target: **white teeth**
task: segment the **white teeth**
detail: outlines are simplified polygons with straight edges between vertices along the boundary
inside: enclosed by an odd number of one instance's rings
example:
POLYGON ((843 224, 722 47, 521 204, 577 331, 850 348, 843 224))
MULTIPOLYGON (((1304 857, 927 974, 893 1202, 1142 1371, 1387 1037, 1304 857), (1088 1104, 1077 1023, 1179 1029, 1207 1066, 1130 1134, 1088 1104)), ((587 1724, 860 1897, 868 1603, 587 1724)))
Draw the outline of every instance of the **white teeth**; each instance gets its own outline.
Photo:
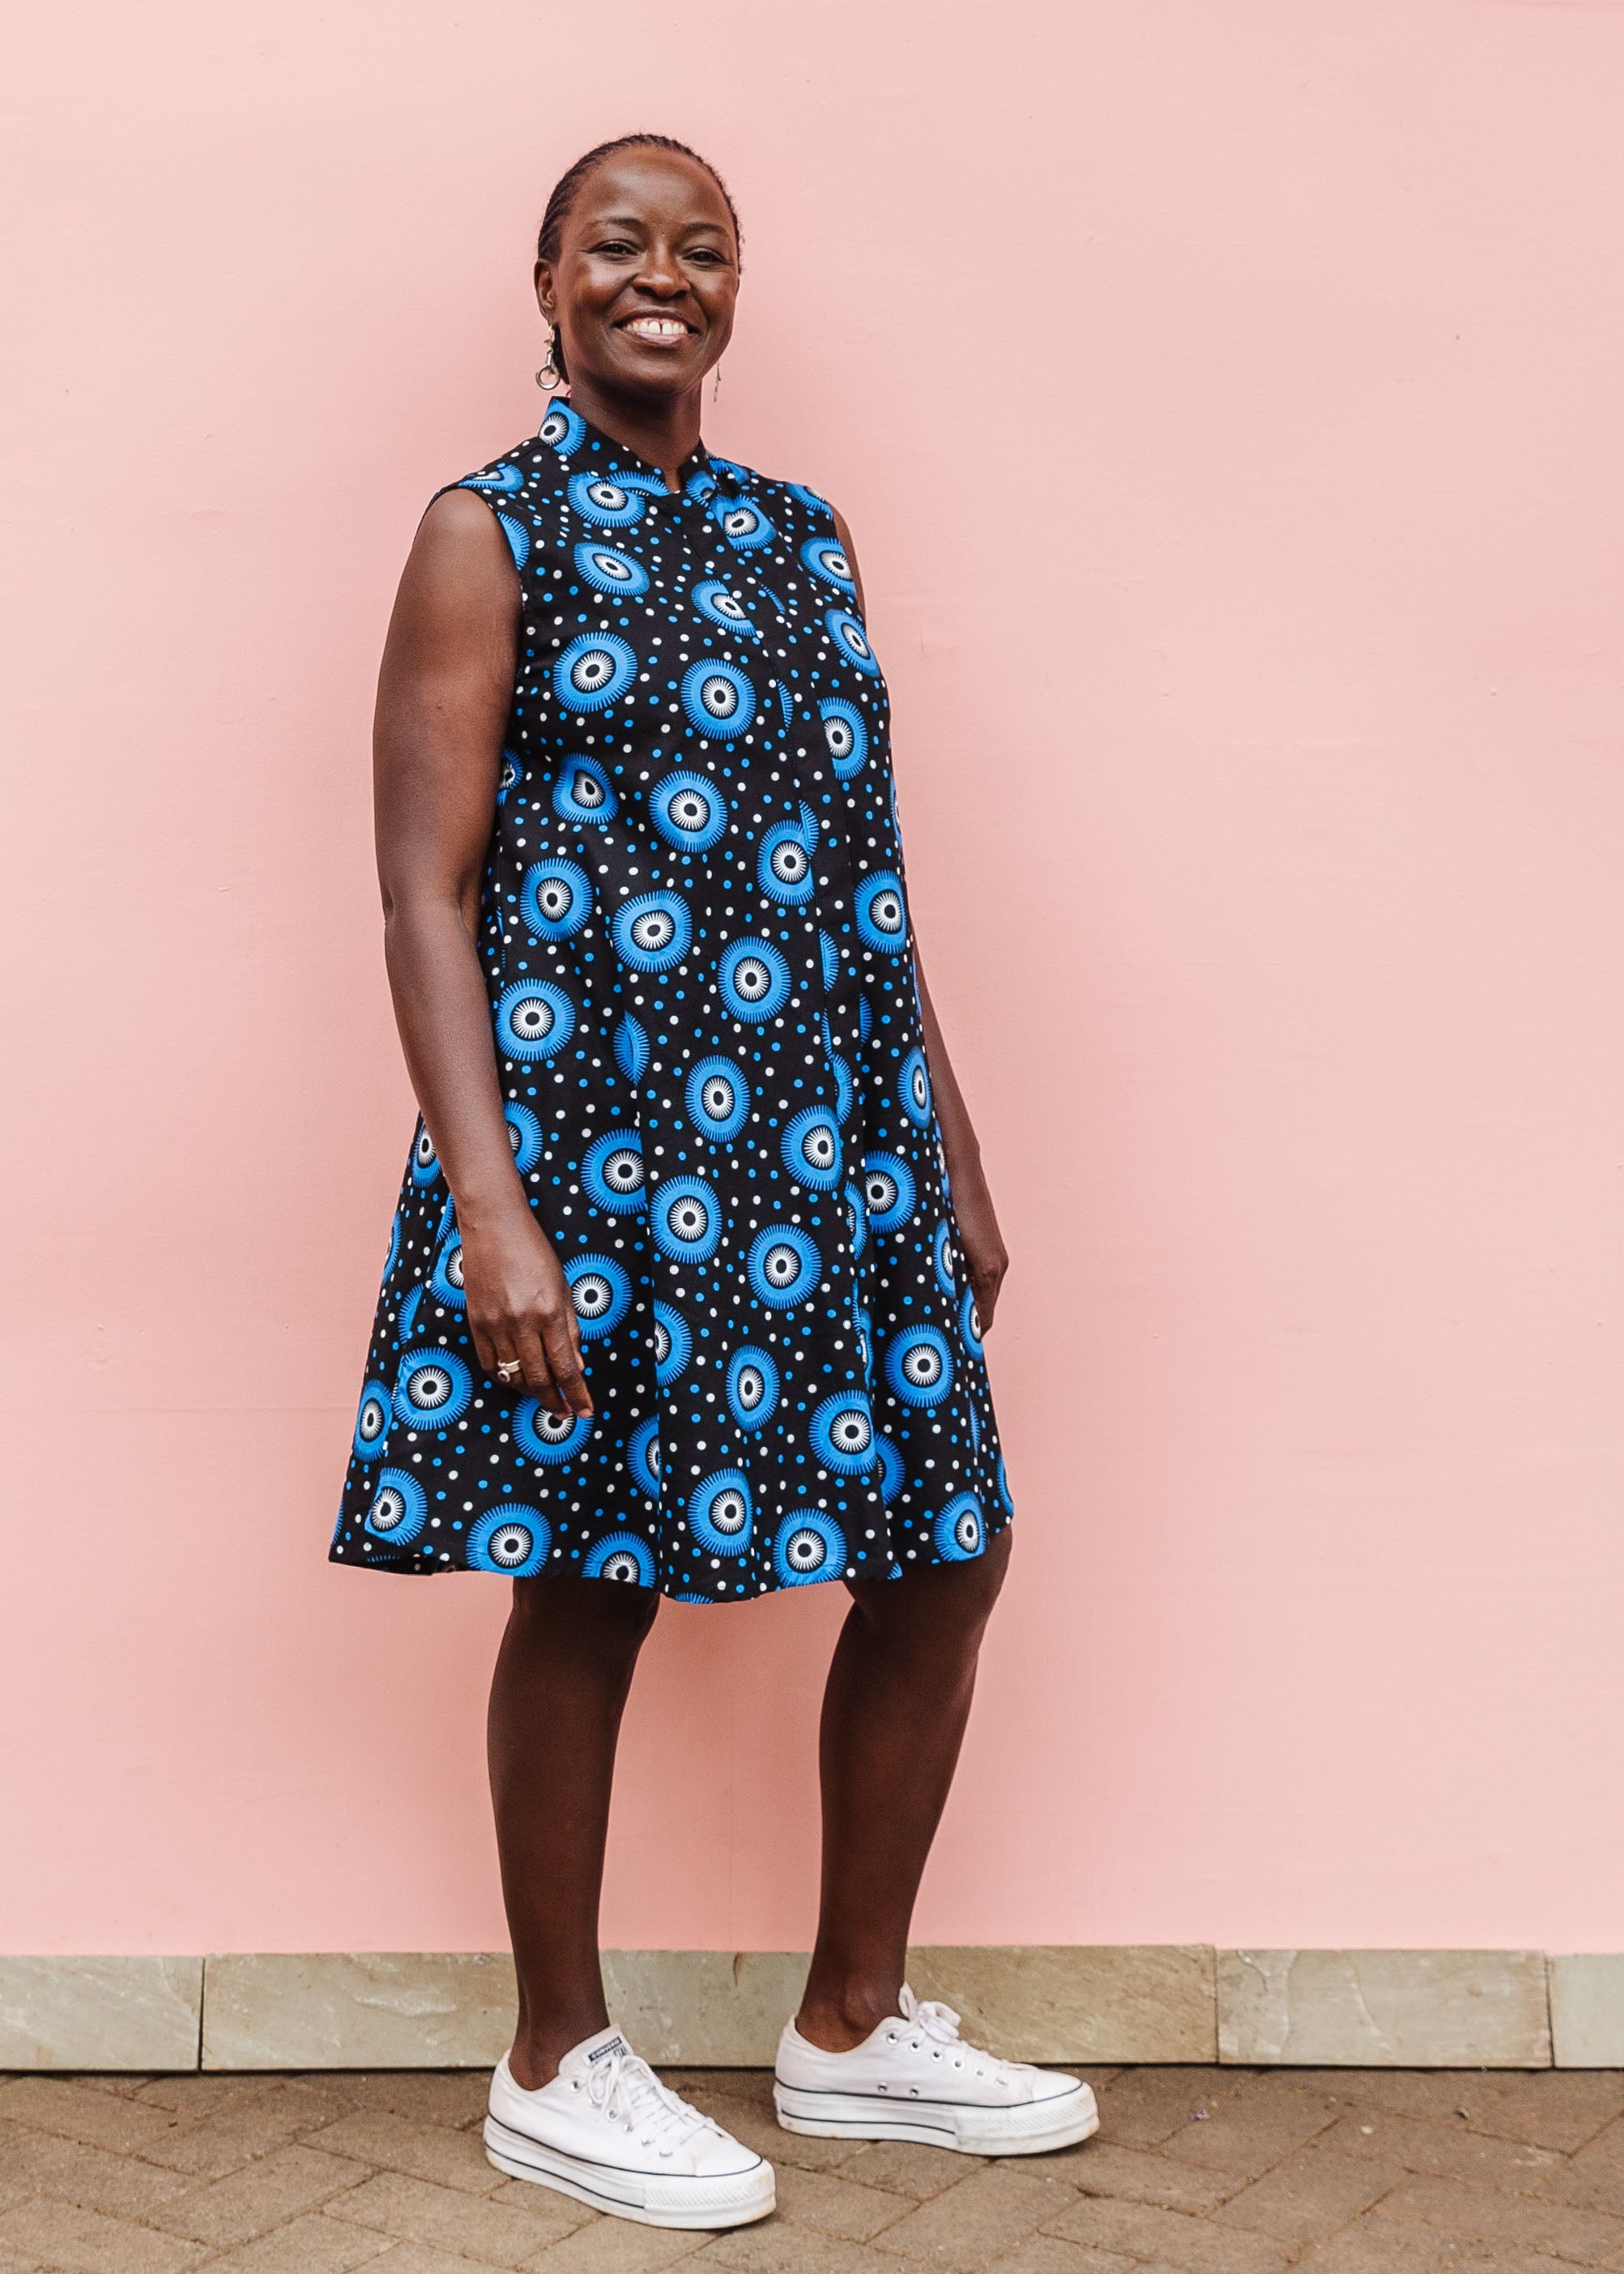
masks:
POLYGON ((627 328, 631 331, 650 336, 678 336, 685 334, 688 328, 680 322, 650 318, 633 320, 627 328))

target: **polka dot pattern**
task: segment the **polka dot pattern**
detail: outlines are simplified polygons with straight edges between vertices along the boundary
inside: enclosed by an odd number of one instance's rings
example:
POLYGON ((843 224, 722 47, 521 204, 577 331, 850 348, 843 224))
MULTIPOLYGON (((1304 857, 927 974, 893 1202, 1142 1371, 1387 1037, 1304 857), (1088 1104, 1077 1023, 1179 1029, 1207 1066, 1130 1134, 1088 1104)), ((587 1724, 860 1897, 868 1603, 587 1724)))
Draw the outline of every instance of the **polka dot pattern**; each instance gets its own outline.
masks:
POLYGON ((332 1559, 398 1572, 575 1573, 711 1603, 831 1579, 884 1577, 981 1554, 1011 1513, 974 1306, 963 1267, 922 1042, 902 851, 895 822, 886 692, 828 505, 813 492, 695 452, 670 494, 661 476, 560 403, 534 438, 461 485, 500 511, 523 588, 518 669, 483 889, 479 945, 515 1170, 566 1269, 596 1409, 590 1422, 562 1423, 483 1373, 467 1327, 455 1209, 427 1130, 416 1130, 390 1240, 332 1559))

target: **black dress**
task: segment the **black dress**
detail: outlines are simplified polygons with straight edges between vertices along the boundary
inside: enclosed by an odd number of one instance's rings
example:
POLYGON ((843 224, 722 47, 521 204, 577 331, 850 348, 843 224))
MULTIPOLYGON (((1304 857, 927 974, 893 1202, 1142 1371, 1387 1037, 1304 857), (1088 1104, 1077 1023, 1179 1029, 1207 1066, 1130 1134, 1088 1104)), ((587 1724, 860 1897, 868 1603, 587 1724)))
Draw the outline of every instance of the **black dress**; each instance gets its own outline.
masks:
POLYGON ((663 477, 557 401, 534 439, 461 485, 486 499, 506 533, 523 589, 518 670, 483 892, 480 945, 515 1163, 572 1288, 596 1413, 560 1419, 483 1373, 466 1326, 455 1208, 421 1121, 396 1209, 332 1559, 393 1572, 578 1573, 715 1603, 836 1577, 876 1577, 978 1555, 1011 1514, 973 1298, 961 1261, 924 1050, 891 776, 887 697, 827 503, 696 448, 672 495, 663 477))

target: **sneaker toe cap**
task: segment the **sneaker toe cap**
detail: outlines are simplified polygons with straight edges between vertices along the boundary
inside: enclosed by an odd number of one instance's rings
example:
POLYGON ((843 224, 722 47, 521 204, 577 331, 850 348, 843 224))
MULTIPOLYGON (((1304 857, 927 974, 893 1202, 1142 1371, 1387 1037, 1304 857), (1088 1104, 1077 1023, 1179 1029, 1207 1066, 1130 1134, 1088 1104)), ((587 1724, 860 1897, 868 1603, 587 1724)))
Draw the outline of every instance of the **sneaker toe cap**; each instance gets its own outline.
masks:
POLYGON ((726 2132, 718 2130, 698 2135, 689 2145, 690 2165, 695 2175, 710 2179, 734 2178, 763 2168, 763 2157, 726 2132))
POLYGON ((1079 2078, 1065 2073, 1045 2070, 1036 2071, 1033 2080, 1032 2098, 1034 2103, 1053 2101, 1086 2090, 1079 2078))

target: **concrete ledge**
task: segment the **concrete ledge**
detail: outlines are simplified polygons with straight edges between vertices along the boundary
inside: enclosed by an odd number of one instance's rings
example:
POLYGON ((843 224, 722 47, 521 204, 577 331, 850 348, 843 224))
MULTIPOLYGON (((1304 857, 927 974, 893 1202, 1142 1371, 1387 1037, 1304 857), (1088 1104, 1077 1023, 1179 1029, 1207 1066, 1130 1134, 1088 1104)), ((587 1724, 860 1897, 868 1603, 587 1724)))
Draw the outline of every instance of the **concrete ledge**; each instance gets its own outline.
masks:
POLYGON ((199 1959, 130 1956, 0 1956, 0 2070, 162 2072, 193 2069, 198 2066, 204 1962, 199 1959))
POLYGON ((512 1957, 507 1954, 225 1954, 207 1959, 200 2066, 210 2070, 492 2067, 510 2043, 516 2002, 512 1957))
POLYGON ((1624 2067, 1624 1954, 1553 1956, 1548 1960, 1550 1999, 1554 2063, 1560 2067, 1624 2067))
POLYGON ((1545 1960, 1534 1951, 1220 1951, 1217 1964, 1219 2059, 1226 2063, 1373 2067, 1546 2067, 1553 2063, 1545 1960))
MULTIPOLYGON (((910 1954, 910 1976, 921 1995, 944 1999, 964 2014, 967 2034, 1015 2057, 1046 2061, 1342 2066, 1624 2067, 1624 1955, 1545 1957, 1535 1952, 1216 1951, 1204 1946, 921 1947, 910 1954)), ((166 2071, 488 2067, 508 2044, 515 2001, 512 1962, 505 1954, 229 1954, 212 1958, 0 1957, 0 2069, 166 2071)), ((620 1950, 604 1958, 612 2013, 650 2057, 695 2067, 766 2065, 804 1980, 805 1954, 620 1950)))

